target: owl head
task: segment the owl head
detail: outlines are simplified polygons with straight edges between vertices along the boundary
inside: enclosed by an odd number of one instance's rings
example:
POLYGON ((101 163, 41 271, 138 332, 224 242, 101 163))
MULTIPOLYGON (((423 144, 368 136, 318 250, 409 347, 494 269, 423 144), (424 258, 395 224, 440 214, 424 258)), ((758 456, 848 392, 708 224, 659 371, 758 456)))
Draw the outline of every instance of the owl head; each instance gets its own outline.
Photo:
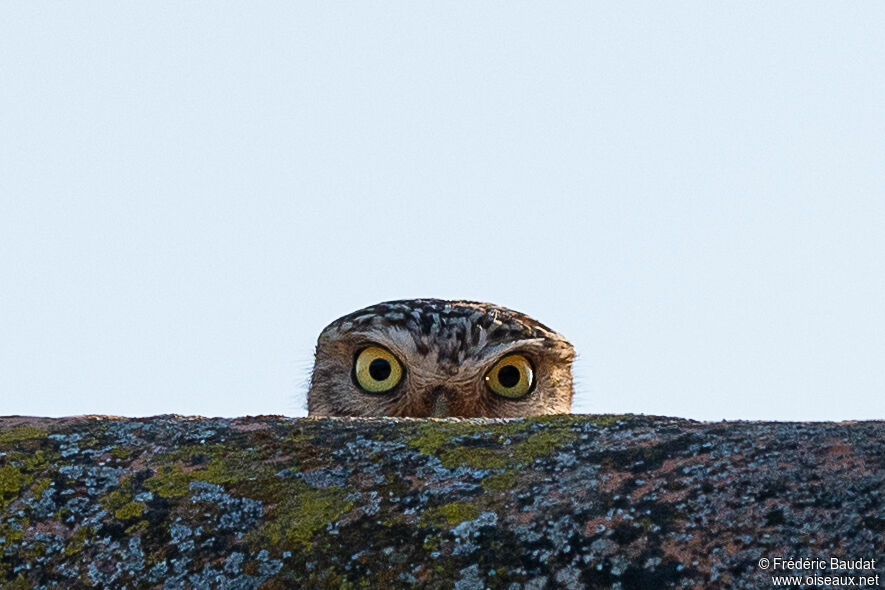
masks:
POLYGON ((308 412, 312 416, 488 417, 518 417, 569 412, 573 393, 571 365, 575 355, 573 347, 564 337, 526 315, 488 303, 426 299, 385 302, 353 312, 334 321, 320 333, 308 397, 308 412))

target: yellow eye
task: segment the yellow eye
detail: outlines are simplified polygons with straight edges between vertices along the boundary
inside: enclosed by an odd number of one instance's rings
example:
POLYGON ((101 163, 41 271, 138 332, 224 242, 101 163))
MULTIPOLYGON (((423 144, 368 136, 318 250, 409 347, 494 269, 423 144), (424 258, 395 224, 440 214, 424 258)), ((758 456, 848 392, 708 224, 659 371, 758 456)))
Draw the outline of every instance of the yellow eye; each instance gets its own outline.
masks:
POLYGON ((355 376, 360 387, 366 391, 373 393, 385 392, 396 386, 402 378, 402 367, 398 360, 389 351, 377 346, 370 346, 360 352, 355 361, 355 376))
POLYGON ((531 363, 523 355, 513 354, 505 357, 498 361, 486 375, 485 379, 488 387, 496 394, 513 399, 523 397, 531 390, 533 383, 533 372, 531 363))

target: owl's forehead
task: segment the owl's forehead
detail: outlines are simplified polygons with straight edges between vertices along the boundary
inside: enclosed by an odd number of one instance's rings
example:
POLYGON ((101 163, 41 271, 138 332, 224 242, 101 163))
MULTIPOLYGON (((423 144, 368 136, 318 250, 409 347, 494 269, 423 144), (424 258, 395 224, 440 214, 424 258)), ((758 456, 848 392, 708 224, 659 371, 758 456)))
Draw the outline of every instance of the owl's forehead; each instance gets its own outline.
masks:
POLYGON ((481 353, 487 348, 520 341, 549 342, 570 347, 563 337, 539 322, 521 313, 488 303, 431 299, 414 299, 380 303, 355 311, 336 320, 323 331, 327 336, 386 334, 395 335, 398 340, 408 335, 419 353, 428 354, 433 350, 440 360, 463 361, 465 357, 481 353))
POLYGON ((341 317, 330 325, 342 331, 360 331, 368 329, 386 327, 402 329, 421 334, 441 337, 467 329, 476 328, 503 338, 541 338, 557 334, 548 327, 521 313, 488 303, 431 299, 414 299, 384 302, 361 309, 341 317))

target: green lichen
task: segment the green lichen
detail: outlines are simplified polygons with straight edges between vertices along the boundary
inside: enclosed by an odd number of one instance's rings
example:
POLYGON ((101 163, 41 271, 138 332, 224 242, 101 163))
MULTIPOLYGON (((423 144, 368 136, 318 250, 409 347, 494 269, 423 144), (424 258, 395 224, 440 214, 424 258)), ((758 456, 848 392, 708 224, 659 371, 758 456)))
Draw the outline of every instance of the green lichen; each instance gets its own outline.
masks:
POLYGON ((171 498, 183 496, 188 493, 189 483, 194 480, 191 473, 185 473, 182 469, 180 465, 161 465, 153 476, 144 482, 144 487, 163 498, 171 498))
POLYGON ((112 456, 120 460, 124 460, 131 456, 131 452, 124 447, 116 446, 110 452, 112 456))
POLYGON ((87 541, 95 537, 95 529, 87 526, 80 526, 74 533, 68 541, 64 549, 64 554, 67 556, 72 556, 81 552, 84 548, 87 541))
POLYGON ((113 513, 115 517, 120 520, 128 520, 140 517, 146 509, 146 506, 143 502, 133 501, 122 506, 113 513))
POLYGON ((132 483, 130 478, 125 478, 120 481, 117 488, 101 498, 100 502, 103 507, 110 512, 114 512, 122 507, 132 501, 132 483))
POLYGON ((125 529, 125 533, 129 535, 134 535, 138 534, 147 530, 151 527, 151 523, 146 520, 139 520, 134 524, 130 526, 125 529))
POLYGON ((419 521, 420 526, 439 526, 444 524, 455 525, 461 522, 477 519, 480 513, 478 508, 474 504, 457 501, 427 509, 422 515, 419 521))
POLYGON ((597 426, 604 427, 610 426, 629 417, 629 415, 611 414, 609 415, 605 415, 583 416, 584 419, 597 426))
POLYGON ((145 511, 147 507, 144 503, 133 499, 133 487, 132 480, 127 477, 122 480, 116 489, 101 498, 100 502, 105 509, 114 514, 115 518, 119 520, 126 521, 140 517, 145 511))
POLYGON ((219 457, 214 457, 204 469, 200 469, 193 471, 188 474, 192 481, 203 481, 220 485, 233 483, 239 481, 243 476, 236 468, 239 464, 233 464, 219 457))
MULTIPOLYGON (((557 428, 553 427, 530 434, 519 442, 517 435, 531 427, 530 421, 508 423, 487 425, 471 423, 464 424, 454 423, 433 423, 423 426, 419 435, 409 441, 409 445, 416 448, 420 453, 437 455, 444 466, 450 468, 465 466, 480 469, 497 469, 514 468, 531 463, 539 457, 552 452, 576 439, 575 433, 566 427, 557 428), (498 444, 491 446, 479 446, 464 444, 453 446, 453 440, 468 434, 474 435, 477 433, 485 435, 498 444)), ((555 419, 562 421, 563 417, 544 417, 549 421, 555 419)))
POLYGON ((26 474, 20 469, 11 465, 0 466, 0 511, 4 510, 9 504, 20 496, 21 490, 31 482, 32 477, 26 474))
POLYGON ((467 466, 478 469, 499 469, 507 467, 511 462, 511 458, 505 454, 498 451, 486 448, 481 448, 465 446, 460 446, 442 452, 440 455, 440 460, 444 466, 451 469, 461 466, 467 466))
POLYGON ((564 429, 556 430, 545 430, 538 432, 532 434, 523 442, 514 447, 514 457, 521 464, 527 464, 532 462, 540 456, 548 454, 573 441, 577 438, 574 432, 564 429))
POLYGON ((44 491, 51 487, 52 479, 44 477, 37 480, 33 485, 31 489, 35 499, 41 499, 44 491))
POLYGON ((270 507, 265 526, 260 530, 250 534, 248 539, 259 545, 268 544, 283 550, 298 550, 311 547, 313 538, 316 533, 352 509, 353 503, 345 500, 346 493, 342 488, 333 486, 322 489, 315 489, 297 480, 290 480, 270 491, 279 503, 270 507))
POLYGON ((29 519, 24 519, 18 522, 14 521, 10 522, 6 521, 0 521, 0 539, 4 539, 0 543, 0 549, 7 545, 15 543, 22 539, 24 529, 26 529, 29 524, 29 519))
POLYGON ((452 434, 446 429, 441 429, 424 428, 420 435, 408 441, 408 445, 417 449, 422 454, 429 455, 435 453, 450 441, 452 434))
POLYGON ((82 449, 89 449, 94 448, 101 445, 101 441, 98 437, 91 433, 85 436, 77 442, 78 447, 82 449))
POLYGON ((264 461, 268 459, 256 448, 238 449, 233 444, 212 444, 183 446, 171 452, 159 455, 156 460, 161 466, 150 479, 145 482, 145 487, 165 498, 179 497, 187 494, 190 481, 201 481, 226 486, 251 482, 273 476, 276 470, 264 461))
POLYGON ((9 429, 0 431, 0 443, 13 443, 33 439, 42 439, 48 437, 48 432, 42 429, 30 426, 20 426, 9 429))
POLYGON ((509 470, 504 472, 485 477, 481 482, 483 489, 490 493, 498 493, 507 491, 514 488, 519 477, 519 472, 515 470, 509 470))
POLYGON ((408 445, 415 448, 422 454, 434 454, 457 438, 479 434, 495 437, 502 443, 510 437, 519 434, 533 425, 526 420, 520 419, 505 422, 488 424, 472 422, 442 421, 430 421, 420 426, 418 430, 418 435, 408 441, 408 445))
MULTIPOLYGON (((271 469, 258 460, 251 452, 247 451, 225 453, 223 446, 219 445, 209 451, 217 455, 211 458, 205 467, 185 471, 180 464, 162 464, 152 477, 145 481, 145 487, 164 498, 180 497, 188 493, 190 482, 201 481, 221 485, 227 485, 250 481, 265 477, 272 473, 271 469)), ((191 449, 184 449, 182 455, 193 459, 197 455, 190 455, 191 449)))
POLYGON ((56 456, 48 456, 42 449, 32 452, 11 454, 10 457, 20 462, 23 469, 31 473, 41 472, 48 468, 50 463, 50 459, 54 459, 56 456))
POLYGON ((13 495, 17 496, 23 486, 26 482, 27 478, 20 469, 11 465, 0 466, 0 495, 13 495))
MULTIPOLYGON (((31 582, 20 573, 15 579, 9 582, 2 587, 6 590, 30 590, 34 587, 31 582)), ((4 571, 0 568, 0 575, 4 571)))
POLYGON ((298 432, 289 437, 285 442, 293 444, 311 443, 316 438, 312 435, 307 434, 303 432, 298 432))

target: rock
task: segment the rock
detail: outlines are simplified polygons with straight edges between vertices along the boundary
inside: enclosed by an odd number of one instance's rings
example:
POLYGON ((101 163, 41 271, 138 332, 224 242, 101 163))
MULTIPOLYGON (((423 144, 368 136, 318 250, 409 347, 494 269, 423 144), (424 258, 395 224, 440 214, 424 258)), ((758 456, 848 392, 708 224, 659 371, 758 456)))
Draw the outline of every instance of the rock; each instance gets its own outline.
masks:
POLYGON ((57 419, 0 417, 0 581, 3 588, 91 587, 238 588, 523 588, 772 588, 771 575, 882 575, 885 522, 885 422, 820 423, 698 422, 661 417, 569 415, 511 420, 324 419, 269 417, 214 419, 166 416, 143 419, 84 417, 57 419), (864 571, 761 569, 760 559, 878 560, 864 571))

